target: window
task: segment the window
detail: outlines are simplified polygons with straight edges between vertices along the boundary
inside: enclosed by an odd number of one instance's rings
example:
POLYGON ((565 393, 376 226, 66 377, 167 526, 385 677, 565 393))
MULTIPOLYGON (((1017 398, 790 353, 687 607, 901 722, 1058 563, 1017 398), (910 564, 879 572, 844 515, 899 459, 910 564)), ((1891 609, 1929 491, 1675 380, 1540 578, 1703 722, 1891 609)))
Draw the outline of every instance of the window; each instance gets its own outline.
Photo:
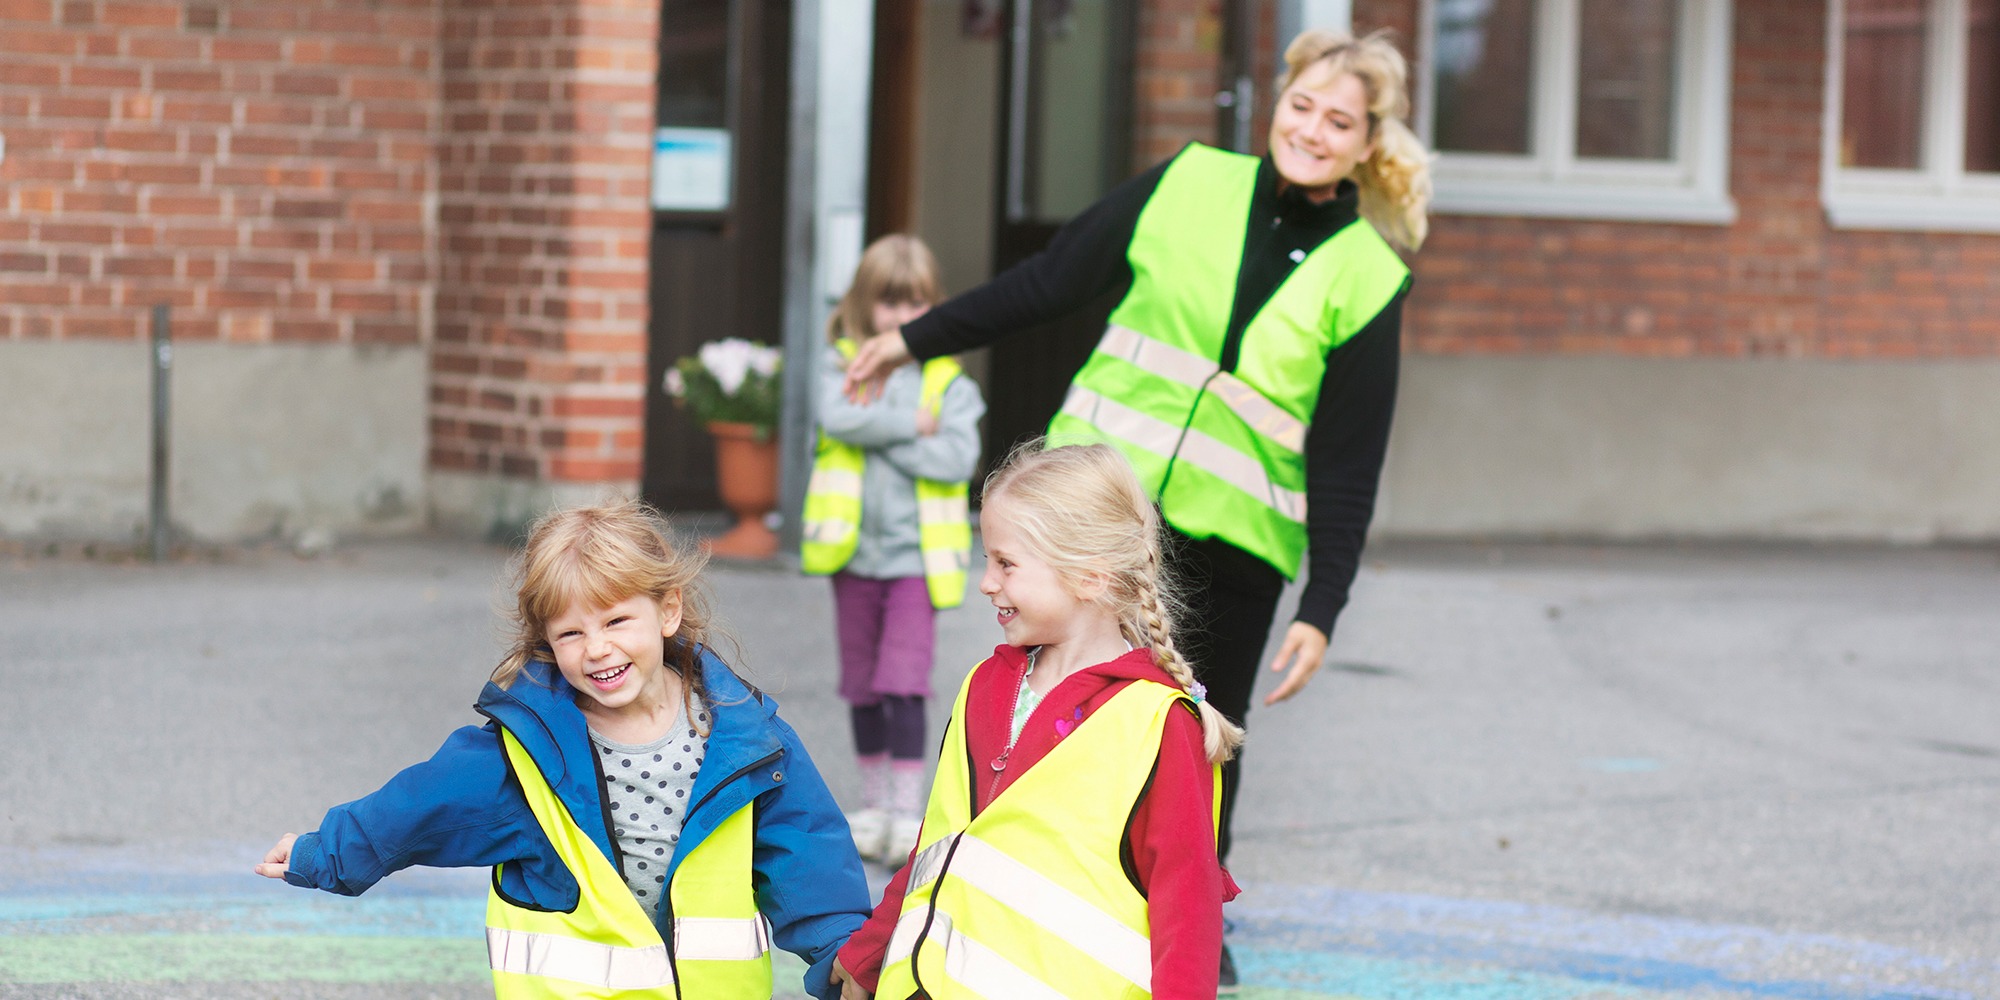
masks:
POLYGON ((1836 227, 2000 232, 2000 0, 1839 0, 1829 20, 1824 201, 1836 227))
POLYGON ((1426 0, 1420 51, 1428 54, 1419 91, 1418 129, 1439 155, 1436 172, 1436 209, 1444 212, 1726 223, 1736 215, 1727 193, 1728 86, 1730 0, 1426 0))

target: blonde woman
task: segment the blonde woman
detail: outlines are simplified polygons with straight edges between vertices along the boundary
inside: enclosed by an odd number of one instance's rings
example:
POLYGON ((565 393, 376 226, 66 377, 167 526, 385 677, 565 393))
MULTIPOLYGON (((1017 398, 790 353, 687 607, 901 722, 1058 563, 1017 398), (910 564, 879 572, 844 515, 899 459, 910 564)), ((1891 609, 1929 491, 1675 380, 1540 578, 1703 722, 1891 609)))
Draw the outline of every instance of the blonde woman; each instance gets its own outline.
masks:
MULTIPOLYGON (((1336 617, 1345 605, 1372 512, 1393 412, 1408 269, 1390 245, 1414 252, 1425 238, 1430 156, 1407 128, 1406 62, 1386 36, 1307 31, 1288 45, 1265 156, 1256 158, 1195 145, 1121 185, 1066 225, 1042 253, 863 346, 848 372, 848 391, 867 394, 884 373, 911 359, 954 354, 1079 309, 1103 293, 1125 289, 1106 331, 1049 428, 1051 441, 1106 440, 1127 454, 1170 528, 1169 559, 1187 588, 1188 627, 1183 647, 1215 706, 1237 724, 1245 717, 1282 588, 1305 564, 1308 582, 1270 668, 1284 677, 1263 701, 1271 706, 1297 695, 1320 668, 1336 617)), ((1225 767, 1219 853, 1227 859, 1239 763, 1225 767)), ((1223 988, 1236 978, 1225 948, 1223 988)))

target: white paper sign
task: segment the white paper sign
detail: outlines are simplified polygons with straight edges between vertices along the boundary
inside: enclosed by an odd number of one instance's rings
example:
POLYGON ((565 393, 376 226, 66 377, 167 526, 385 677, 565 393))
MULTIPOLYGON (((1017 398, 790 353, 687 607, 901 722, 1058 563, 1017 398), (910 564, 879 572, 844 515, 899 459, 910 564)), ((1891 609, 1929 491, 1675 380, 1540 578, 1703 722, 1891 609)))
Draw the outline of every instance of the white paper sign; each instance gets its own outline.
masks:
POLYGON ((660 128, 656 130, 651 199, 654 208, 672 210, 723 210, 730 205, 730 133, 723 129, 695 128, 660 128))

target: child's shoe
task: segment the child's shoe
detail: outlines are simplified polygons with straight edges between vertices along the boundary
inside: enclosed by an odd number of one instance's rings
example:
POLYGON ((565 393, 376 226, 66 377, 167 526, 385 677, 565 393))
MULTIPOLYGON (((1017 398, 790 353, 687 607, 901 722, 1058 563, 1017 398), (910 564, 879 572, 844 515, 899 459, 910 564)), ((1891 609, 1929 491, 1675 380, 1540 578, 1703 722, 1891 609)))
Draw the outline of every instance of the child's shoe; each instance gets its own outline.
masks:
MULTIPOLYGON (((864 860, 884 860, 885 840, 890 837, 890 818, 885 810, 877 808, 867 808, 850 815, 847 818, 856 849, 864 860)), ((895 863, 901 864, 900 856, 895 863)))
POLYGON ((889 830, 882 851, 882 862, 892 870, 902 867, 917 844, 921 833, 921 819, 900 817, 890 821, 889 830))

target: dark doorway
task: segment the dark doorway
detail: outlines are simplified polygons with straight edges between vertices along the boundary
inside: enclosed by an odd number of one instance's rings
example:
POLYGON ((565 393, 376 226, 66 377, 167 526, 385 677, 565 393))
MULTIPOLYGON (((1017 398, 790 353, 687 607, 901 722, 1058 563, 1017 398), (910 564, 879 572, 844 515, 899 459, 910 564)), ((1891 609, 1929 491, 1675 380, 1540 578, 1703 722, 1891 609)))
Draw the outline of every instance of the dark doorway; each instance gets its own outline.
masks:
POLYGON ((712 443, 706 431, 664 393, 661 380, 668 365, 711 341, 735 335, 775 345, 782 342, 780 266, 783 248, 791 24, 789 0, 675 0, 662 6, 654 219, 650 257, 651 277, 644 497, 667 512, 719 510, 712 443))
MULTIPOLYGON (((1132 94, 1136 0, 1017 0, 1006 9, 1002 32, 1000 134, 994 230, 994 271, 999 272, 1044 248, 1059 227, 1131 173, 1132 94)), ((1123 289, 1108 294, 1082 311, 1006 339, 992 348, 988 378, 985 446, 988 463, 998 461, 1017 441, 1040 434, 1061 404, 1068 384, 1094 347, 1123 289)))

